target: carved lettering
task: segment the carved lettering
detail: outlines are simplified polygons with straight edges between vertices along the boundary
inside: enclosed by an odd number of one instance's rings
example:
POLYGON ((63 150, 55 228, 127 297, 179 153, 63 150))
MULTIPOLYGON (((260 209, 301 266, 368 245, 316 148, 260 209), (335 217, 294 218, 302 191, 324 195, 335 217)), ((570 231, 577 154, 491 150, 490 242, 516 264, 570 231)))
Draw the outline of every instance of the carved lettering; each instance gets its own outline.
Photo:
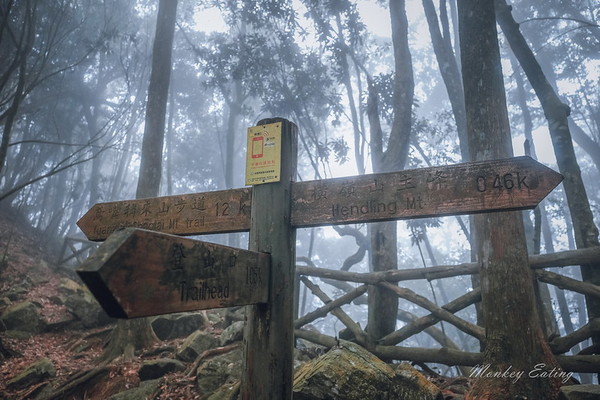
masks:
POLYGON ((181 281, 179 287, 181 302, 186 302, 190 300, 197 301, 220 299, 224 299, 229 298, 230 294, 229 285, 221 285, 219 284, 211 285, 204 281, 197 284, 199 285, 189 285, 187 281, 181 281))
POLYGON ((379 192, 383 192, 383 183, 378 180, 379 179, 374 179, 374 183, 370 186, 369 187, 369 191, 370 193, 379 192))
POLYGON ((175 242, 171 247, 171 263, 172 261, 171 270, 182 270, 184 266, 183 259, 187 256, 185 256, 183 244, 175 242))
POLYGON ((516 186, 520 191, 524 188, 530 189, 526 181, 527 176, 521 176, 518 171, 516 174, 516 184, 515 181, 515 176, 511 173, 507 173, 503 175, 497 174, 492 178, 492 177, 478 176, 476 180, 476 188, 478 192, 483 193, 487 191, 488 189, 500 191, 505 190, 513 190, 516 186), (491 187, 489 184, 491 181, 491 187))
POLYGON ((417 196, 416 198, 414 197, 407 197, 406 200, 406 209, 423 209, 423 206, 421 196, 417 196))
POLYGON ((217 217, 222 216, 229 216, 229 208, 230 206, 228 202, 217 202, 216 205, 216 215, 217 217))
POLYGON ((205 197, 203 196, 198 196, 193 198, 191 209, 198 211, 202 211, 201 212, 206 210, 205 203, 205 197))
POLYGON ((311 191, 311 196, 313 200, 327 199, 327 189, 324 185, 319 185, 314 187, 311 191))
POLYGON ((527 177, 526 175, 521 178, 519 172, 517 172, 517 177, 518 187, 521 191, 522 187, 527 187, 525 188, 529 189, 529 187, 525 180, 527 177))
POLYGON ((413 177, 409 176, 410 175, 403 174, 401 178, 399 179, 398 184, 397 191, 401 191, 415 188, 416 186, 414 182, 413 181, 413 177))
POLYGON ((254 266, 247 266, 246 277, 246 284, 248 285, 255 286, 262 285, 262 277, 261 277, 259 268, 258 268, 254 266))
POLYGON ((150 207, 150 201, 146 200, 148 201, 145 201, 140 212, 140 215, 145 216, 149 216, 147 215, 151 214, 150 207))
POLYGON ((190 219, 186 219, 186 227, 189 228, 193 228, 191 227, 198 228, 202 227, 205 225, 205 221, 204 216, 199 217, 201 218, 190 219))
POLYGON ((360 205, 348 205, 333 204, 331 209, 332 217, 345 216, 343 217, 350 216, 386 213, 392 215, 397 213, 398 209, 396 201, 386 202, 379 202, 374 200, 370 200, 360 205))

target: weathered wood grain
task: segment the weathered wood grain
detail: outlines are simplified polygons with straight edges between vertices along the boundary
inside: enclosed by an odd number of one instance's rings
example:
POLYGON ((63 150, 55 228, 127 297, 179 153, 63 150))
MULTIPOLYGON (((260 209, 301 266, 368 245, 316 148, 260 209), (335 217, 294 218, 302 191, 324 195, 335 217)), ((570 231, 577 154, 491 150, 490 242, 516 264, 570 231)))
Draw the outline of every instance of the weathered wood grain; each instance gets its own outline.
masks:
POLYGON ((242 188, 237 189, 142 199, 100 203, 93 206, 77 223, 89 240, 99 241, 105 239, 116 230, 128 227, 132 227, 172 234, 188 236, 209 233, 220 233, 248 231, 250 227, 251 188, 242 188))
POLYGON ((120 318, 130 318, 205 309, 263 303, 268 300, 269 264, 268 254, 233 248, 130 227, 112 234, 100 247, 77 271, 109 316, 120 318))
POLYGON ((290 226, 290 196, 292 183, 296 178, 297 156, 297 126, 290 121, 278 118, 259 121, 258 125, 276 123, 282 123, 281 161, 281 181, 254 186, 252 197, 252 217, 249 244, 251 250, 270 253, 272 266, 269 303, 262 305, 253 305, 246 308, 246 323, 244 337, 244 357, 240 389, 240 399, 245 400, 266 399, 291 400, 293 380, 294 316, 294 297, 296 230, 290 226))
POLYGON ((562 181, 562 176, 527 156, 499 160, 476 162, 401 171, 397 172, 302 182, 296 183, 293 188, 292 199, 292 225, 298 227, 405 219, 533 208, 562 181))
MULTIPOLYGON (((562 175, 525 156, 499 160, 475 162, 378 174, 302 182, 292 182, 291 223, 293 227, 300 227, 369 222, 524 209, 533 208, 562 181, 562 175)), ((250 224, 252 187, 229 190, 95 204, 77 223, 89 240, 103 240, 117 228, 135 227, 184 236, 211 233, 249 231, 250 224)), ((271 199, 266 199, 268 205, 275 206, 271 199)))

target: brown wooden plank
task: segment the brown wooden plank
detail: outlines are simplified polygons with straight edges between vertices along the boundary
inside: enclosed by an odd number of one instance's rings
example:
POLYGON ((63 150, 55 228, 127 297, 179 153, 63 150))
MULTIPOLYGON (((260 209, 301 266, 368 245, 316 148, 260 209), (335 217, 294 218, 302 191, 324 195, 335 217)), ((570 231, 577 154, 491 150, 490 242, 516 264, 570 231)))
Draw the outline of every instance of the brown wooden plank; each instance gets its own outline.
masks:
POLYGON ((208 233, 219 233, 248 231, 250 226, 251 187, 228 190, 152 198, 101 203, 95 205, 76 223, 89 239, 97 241, 106 239, 115 230, 127 227, 132 227, 180 235, 194 235, 208 233))
POLYGON ((562 176, 527 156, 506 159, 400 171, 396 172, 294 183, 292 197, 292 225, 297 227, 392 220, 533 208, 562 181, 562 176))
POLYGON ((268 300, 269 276, 270 271, 268 254, 245 250, 144 230, 127 228, 112 234, 80 268, 77 272, 109 315, 118 318, 130 318, 205 309, 263 303, 268 300))

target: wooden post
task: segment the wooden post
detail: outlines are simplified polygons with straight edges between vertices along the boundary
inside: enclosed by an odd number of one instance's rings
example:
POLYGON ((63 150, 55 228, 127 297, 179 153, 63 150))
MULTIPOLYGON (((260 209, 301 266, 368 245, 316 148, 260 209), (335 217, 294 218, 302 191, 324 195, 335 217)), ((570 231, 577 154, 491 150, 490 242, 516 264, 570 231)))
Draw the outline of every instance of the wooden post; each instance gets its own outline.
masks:
POLYGON ((295 229, 291 227, 291 188, 296 176, 297 158, 297 127, 290 121, 279 118, 260 120, 258 125, 280 122, 282 126, 281 165, 281 178, 279 182, 258 185, 254 186, 252 196, 250 239, 249 249, 271 254, 271 274, 269 303, 249 306, 246 311, 246 323, 244 339, 244 360, 241 383, 241 398, 245 400, 259 400, 266 399, 283 400, 292 398, 293 364, 293 336, 295 261, 295 229))

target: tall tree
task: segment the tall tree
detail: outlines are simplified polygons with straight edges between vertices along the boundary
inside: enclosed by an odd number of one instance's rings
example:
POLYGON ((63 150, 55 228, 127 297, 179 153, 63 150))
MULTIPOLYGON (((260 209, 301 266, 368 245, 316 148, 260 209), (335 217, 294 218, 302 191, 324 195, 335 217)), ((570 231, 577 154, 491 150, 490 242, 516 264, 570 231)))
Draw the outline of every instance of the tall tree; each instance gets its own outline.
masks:
MULTIPOLYGON (((140 172, 136 194, 137 198, 155 197, 159 195, 162 167, 164 136, 166 107, 169 91, 169 86, 171 67, 171 58, 177 10, 177 0, 160 0, 158 9, 157 20, 152 59, 152 65, 146 110, 146 120, 142 150, 140 172)), ((156 340, 148 318, 140 318, 131 320, 119 320, 117 325, 113 331, 108 345, 102 357, 107 361, 123 354, 127 357, 132 357, 134 351, 144 348, 156 340)))
POLYGON ((443 34, 439 26, 436 11, 432 0, 423 0, 423 6, 429 29, 433 47, 442 77, 447 90, 456 124, 462 158, 465 160, 469 159, 466 128, 466 121, 464 101, 464 96, 461 77, 458 64, 455 57, 452 46, 445 7, 445 2, 441 2, 440 14, 443 16, 443 34))
MULTIPOLYGON (((558 366, 543 335, 535 303, 533 280, 529 265, 522 217, 520 212, 477 214, 474 219, 477 252, 480 268, 483 310, 486 335, 484 354, 484 364, 494 371, 513 370, 525 374, 541 363, 549 370, 558 366)), ((459 3, 459 22, 463 83, 466 102, 467 120, 470 153, 473 160, 486 160, 512 156, 511 139, 498 44, 493 1, 465 0, 459 3)), ((543 399, 557 399, 560 382, 557 378, 526 378, 514 380, 485 376, 478 378, 467 398, 474 399, 513 399, 520 398, 543 399)), ((488 190, 498 190, 490 185, 488 190)))
MULTIPOLYGON (((379 119, 377 87, 372 83, 369 88, 369 115, 372 162, 374 173, 402 170, 407 162, 412 123, 412 105, 414 97, 414 82, 411 56, 408 41, 408 24, 405 1, 390 0, 389 5, 391 18, 395 73, 393 83, 393 95, 392 100, 393 118, 386 149, 384 151, 384 136, 379 119)), ((398 308, 398 297, 393 293, 376 287, 369 289, 369 338, 374 341, 395 330, 398 308)), ((370 227, 371 249, 371 267, 373 271, 384 271, 398 268, 397 251, 397 227, 396 222, 373 223, 370 227)))
POLYGON ((159 5, 152 59, 152 66, 146 108, 144 135, 142 145, 142 153, 139 177, 136 196, 138 198, 159 196, 162 170, 166 108, 169 91, 169 85, 172 65, 171 60, 177 5, 177 0, 160 0, 159 5))
MULTIPOLYGON (((600 247, 598 238, 599 232, 594 222, 593 216, 572 141, 569 124, 570 107, 562 101, 547 79, 528 44, 520 31, 519 26, 512 16, 511 9, 504 0, 496 0, 497 19, 501 28, 521 66, 539 99, 546 117, 559 169, 564 178, 563 183, 575 234, 575 240, 577 248, 600 247)), ((600 264, 581 265, 582 280, 593 284, 600 285, 600 264)), ((586 296, 587 313, 590 319, 600 317, 600 300, 592 296, 586 296)), ((593 339, 595 344, 600 344, 600 335, 595 335, 593 339)))

